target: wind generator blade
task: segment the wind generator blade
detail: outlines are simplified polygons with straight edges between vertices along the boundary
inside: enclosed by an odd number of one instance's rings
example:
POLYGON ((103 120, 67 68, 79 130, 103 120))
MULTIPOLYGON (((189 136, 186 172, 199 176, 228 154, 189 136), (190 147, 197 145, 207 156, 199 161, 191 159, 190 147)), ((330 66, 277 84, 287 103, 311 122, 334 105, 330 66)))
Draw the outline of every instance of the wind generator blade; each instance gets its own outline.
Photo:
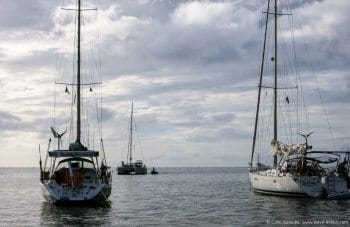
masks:
POLYGON ((59 137, 62 137, 67 131, 66 129, 63 133, 59 134, 59 137))
POLYGON ((308 137, 315 132, 313 130, 312 132, 306 135, 306 137, 308 137))
POLYGON ((310 135, 314 133, 314 131, 310 132, 310 133, 305 135, 300 133, 296 133, 299 135, 305 137, 303 138, 308 138, 310 135))
POLYGON ((54 137, 55 138, 59 138, 60 136, 55 130, 53 127, 50 127, 51 130, 54 137))
POLYGON ((299 135, 303 137, 304 137, 306 136, 300 133, 296 133, 299 135))

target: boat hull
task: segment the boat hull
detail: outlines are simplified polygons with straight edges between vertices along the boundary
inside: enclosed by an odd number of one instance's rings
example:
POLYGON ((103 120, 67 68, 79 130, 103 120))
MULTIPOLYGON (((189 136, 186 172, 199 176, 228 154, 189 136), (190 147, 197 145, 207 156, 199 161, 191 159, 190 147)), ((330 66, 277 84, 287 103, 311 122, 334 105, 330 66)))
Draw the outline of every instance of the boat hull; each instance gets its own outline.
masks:
POLYGON ((310 180, 310 177, 300 177, 296 178, 296 182, 300 187, 306 193, 311 197, 318 198, 324 198, 335 199, 350 198, 350 189, 347 180, 342 177, 334 175, 327 175, 325 176, 314 176, 315 180, 310 180))
POLYGON ((265 194, 274 195, 289 196, 300 197, 304 197, 308 196, 299 186, 294 180, 292 175, 284 174, 280 174, 276 171, 269 172, 265 171, 256 171, 254 172, 249 172, 249 174, 251 185, 254 191, 265 194))
POLYGON ((117 169, 118 175, 143 175, 147 174, 147 168, 145 167, 139 167, 137 166, 132 168, 125 166, 121 166, 123 167, 118 167, 117 169))
POLYGON ((350 198, 350 190, 348 186, 347 181, 340 177, 334 176, 294 176, 291 174, 286 173, 282 173, 277 170, 273 169, 274 170, 260 171, 249 172, 250 180, 251 184, 254 191, 265 194, 287 196, 320 198, 337 199, 350 198))
POLYGON ((96 194, 91 197, 84 197, 78 198, 74 197, 74 198, 67 196, 62 197, 55 194, 52 190, 48 190, 48 188, 51 188, 49 184, 42 183, 41 188, 43 196, 46 201, 55 205, 70 205, 74 206, 85 205, 102 205, 108 203, 108 199, 111 194, 111 189, 112 189, 111 185, 109 185, 105 184, 96 194))

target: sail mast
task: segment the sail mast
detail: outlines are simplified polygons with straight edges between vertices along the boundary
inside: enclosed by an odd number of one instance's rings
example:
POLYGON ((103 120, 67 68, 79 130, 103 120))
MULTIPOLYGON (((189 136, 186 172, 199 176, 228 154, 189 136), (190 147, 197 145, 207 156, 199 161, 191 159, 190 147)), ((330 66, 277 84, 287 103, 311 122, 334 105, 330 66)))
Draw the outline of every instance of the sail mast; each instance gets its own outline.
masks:
POLYGON ((268 2, 266 17, 265 28, 264 39, 263 48, 261 65, 260 69, 259 86, 257 106, 256 112, 255 123, 253 140, 252 149, 251 159, 250 166, 252 166, 255 149, 256 139, 258 123, 260 106, 261 93, 262 83, 263 72, 264 70, 265 52, 266 45, 267 29, 269 16, 270 0, 268 2))
POLYGON ((77 132, 76 143, 81 143, 81 105, 80 101, 81 97, 80 90, 81 83, 80 74, 81 53, 80 48, 81 34, 80 30, 81 24, 80 17, 81 19, 81 0, 78 0, 78 32, 77 36, 78 40, 77 51, 78 51, 77 56, 77 132))
POLYGON ((133 139, 133 101, 132 103, 131 113, 130 120, 130 129, 129 144, 129 162, 132 163, 132 155, 133 139))
MULTIPOLYGON (((277 144, 277 0, 275 0, 275 4, 274 13, 275 22, 274 27, 275 25, 275 29, 274 34, 275 32, 274 43, 275 47, 274 48, 274 139, 273 139, 277 144)), ((276 156, 274 156, 273 166, 276 167, 277 165, 277 153, 276 156)))

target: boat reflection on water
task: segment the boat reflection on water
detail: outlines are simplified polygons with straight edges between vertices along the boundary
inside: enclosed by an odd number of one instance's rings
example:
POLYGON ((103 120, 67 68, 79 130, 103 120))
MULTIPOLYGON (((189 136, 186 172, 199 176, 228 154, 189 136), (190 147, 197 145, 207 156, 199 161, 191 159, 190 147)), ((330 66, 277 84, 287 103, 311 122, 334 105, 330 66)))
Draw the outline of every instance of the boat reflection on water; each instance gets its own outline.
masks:
POLYGON ((41 211, 40 224, 45 226, 50 225, 55 225, 57 224, 65 226, 68 225, 87 225, 92 226, 109 225, 113 225, 110 216, 111 210, 111 206, 109 202, 107 202, 98 206, 53 206, 47 202, 42 202, 41 207, 41 211))

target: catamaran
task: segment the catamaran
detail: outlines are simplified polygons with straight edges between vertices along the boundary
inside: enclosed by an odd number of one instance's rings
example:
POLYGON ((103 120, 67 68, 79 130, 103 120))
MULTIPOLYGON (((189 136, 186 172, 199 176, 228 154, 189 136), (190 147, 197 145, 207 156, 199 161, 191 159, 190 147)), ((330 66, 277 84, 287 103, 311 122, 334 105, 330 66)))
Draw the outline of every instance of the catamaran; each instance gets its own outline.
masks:
POLYGON ((65 133, 59 133, 51 126, 52 135, 57 139, 57 148, 51 149, 51 140, 50 138, 45 160, 43 165, 40 156, 40 179, 45 199, 56 204, 64 203, 65 204, 100 204, 106 202, 111 193, 112 185, 111 187, 112 180, 110 168, 108 167, 104 150, 103 142, 100 138, 101 145, 99 150, 95 150, 83 145, 81 132, 82 128, 81 116, 82 108, 81 85, 81 77, 81 12, 88 9, 81 9, 81 0, 77 0, 77 9, 69 9, 77 12, 77 66, 76 83, 71 85, 76 87, 76 93, 72 101, 72 107, 76 102, 76 137, 74 142, 70 143, 68 149, 62 149, 62 138, 65 133), (99 162, 100 153, 102 153, 102 157, 99 162), (49 158, 50 164, 47 163, 49 158))
MULTIPOLYGON (((290 89, 294 89, 298 90, 299 86, 289 87, 281 87, 278 80, 282 73, 278 69, 278 44, 277 39, 278 17, 286 14, 279 12, 278 7, 277 0, 274 0, 274 10, 270 13, 270 4, 272 0, 268 0, 267 6, 266 15, 262 56, 259 79, 258 96, 251 156, 249 167, 249 174, 251 185, 253 190, 260 193, 276 195, 297 196, 305 196, 319 198, 341 198, 350 197, 350 177, 349 173, 350 165, 349 161, 350 155, 350 151, 314 151, 308 140, 312 133, 304 134, 298 132, 294 133, 304 137, 305 143, 292 143, 293 135, 288 139, 291 143, 284 143, 279 140, 287 138, 280 136, 278 129, 279 120, 285 120, 286 118, 299 120, 298 113, 291 115, 289 111, 292 100, 290 95, 278 100, 279 91, 290 89), (270 15, 274 17, 274 24, 272 25, 274 33, 273 40, 273 50, 271 59, 273 75, 273 86, 265 85, 270 80, 264 79, 266 60, 267 36, 270 15), (267 100, 268 91, 262 93, 262 89, 272 89, 273 103, 270 107, 265 108, 273 120, 261 121, 261 101, 263 97, 267 100), (261 160, 263 155, 271 154, 270 159, 272 162, 272 166, 261 160), (273 128, 273 135, 272 142, 268 129, 273 128), (270 140, 271 151, 268 151, 268 140, 270 140), (257 143, 258 139, 261 141, 265 138, 266 142, 257 143), (283 112, 281 109, 283 105, 287 106, 283 112)), ((295 131, 300 129, 299 122, 290 122, 283 130, 295 131)), ((288 71, 284 68, 284 72, 288 71)))
POLYGON ((133 162, 133 151, 134 147, 133 143, 134 115, 134 110, 133 103, 132 101, 130 117, 129 132, 128 152, 127 153, 127 162, 122 161, 121 164, 122 165, 117 168, 118 175, 142 175, 147 174, 147 169, 146 165, 141 161, 143 160, 138 160, 135 162, 133 162))

